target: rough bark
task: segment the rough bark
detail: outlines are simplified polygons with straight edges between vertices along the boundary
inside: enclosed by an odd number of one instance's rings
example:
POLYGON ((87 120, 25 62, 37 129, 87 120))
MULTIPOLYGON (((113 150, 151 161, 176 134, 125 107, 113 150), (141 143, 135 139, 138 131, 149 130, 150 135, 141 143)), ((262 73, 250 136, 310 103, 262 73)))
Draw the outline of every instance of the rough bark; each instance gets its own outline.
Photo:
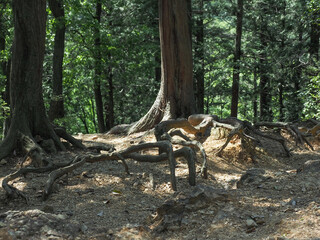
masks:
POLYGON ((260 55, 260 63, 259 67, 260 79, 260 121, 272 121, 273 117, 272 115, 271 100, 271 96, 270 81, 267 70, 267 55, 266 50, 268 45, 265 33, 266 33, 265 24, 266 23, 262 23, 261 29, 260 36, 261 45, 263 49, 260 55))
POLYGON ((61 118, 64 117, 64 112, 63 89, 63 65, 64 49, 65 33, 66 29, 65 24, 64 13, 63 0, 49 0, 49 6, 52 12, 52 13, 56 20, 55 29, 54 47, 53 60, 53 65, 52 88, 52 94, 49 111, 49 119, 52 121, 57 118, 61 118))
MULTIPOLYGON (((2 75, 6 77, 5 84, 5 90, 2 95, 2 98, 9 107, 10 105, 10 97, 9 93, 10 89, 10 71, 11 61, 9 58, 7 61, 3 60, 0 61, 0 75, 2 75)), ((0 52, 6 50, 6 38, 5 40, 6 33, 6 29, 4 16, 4 12, 6 9, 8 1, 5 1, 2 6, 0 10, 0 52)), ((5 119, 3 125, 3 136, 6 136, 10 123, 10 117, 7 112, 3 111, 3 116, 5 119)))
POLYGON ((161 53, 161 69, 162 73, 160 90, 154 103, 145 116, 141 118, 138 122, 131 127, 128 134, 149 129, 153 127, 162 120, 173 119, 181 117, 187 117, 193 113, 195 108, 192 73, 193 66, 192 61, 192 52, 188 17, 187 4, 186 0, 159 0, 159 22, 161 53))
POLYGON ((96 109, 98 125, 99 132, 101 133, 105 132, 104 111, 101 89, 102 64, 101 47, 100 26, 102 9, 101 0, 97 0, 96 5, 96 11, 95 20, 97 21, 95 27, 94 26, 95 38, 95 44, 94 42, 95 48, 95 67, 94 88, 94 93, 95 97, 96 109))
POLYGON ((309 51, 311 56, 314 57, 318 62, 319 58, 319 48, 320 30, 320 24, 319 26, 320 20, 319 22, 320 14, 320 10, 315 8, 318 8, 318 6, 312 6, 314 9, 311 15, 311 19, 310 36, 310 46, 309 51))
POLYGON ((254 118, 254 122, 257 122, 258 120, 258 107, 257 92, 258 92, 257 87, 257 72, 256 68, 254 68, 253 77, 253 92, 254 90, 253 99, 253 108, 254 118))
POLYGON ((45 46, 46 8, 46 0, 32 0, 28 1, 18 0, 13 0, 14 27, 14 38, 12 58, 11 79, 10 93, 12 116, 10 127, 7 135, 0 147, 0 159, 8 155, 15 148, 19 137, 17 133, 19 132, 31 138, 38 135, 45 139, 53 139, 57 147, 64 150, 65 148, 51 126, 46 115, 42 94, 42 70, 45 46))
POLYGON ((231 117, 237 117, 238 111, 239 91, 240 71, 240 67, 241 47, 242 27, 243 11, 243 0, 238 0, 237 5, 237 19, 235 49, 234 57, 233 76, 232 91, 231 112, 231 117))
MULTIPOLYGON (((113 74, 112 69, 109 65, 107 74, 108 78, 108 88, 107 95, 106 100, 107 98, 107 103, 105 104, 106 122, 106 130, 110 130, 114 125, 114 96, 113 91, 114 93, 113 80, 113 74)), ((111 57, 112 56, 109 56, 109 60, 111 57)))

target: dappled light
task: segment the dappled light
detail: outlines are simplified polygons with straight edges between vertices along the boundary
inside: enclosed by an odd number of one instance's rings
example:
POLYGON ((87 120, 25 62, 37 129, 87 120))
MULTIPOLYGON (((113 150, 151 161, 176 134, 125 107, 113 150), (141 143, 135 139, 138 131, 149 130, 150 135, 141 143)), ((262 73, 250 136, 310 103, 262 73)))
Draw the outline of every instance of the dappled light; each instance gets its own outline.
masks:
POLYGON ((319 0, 254 0, 250 1, 196 0, 131 0, 83 0, 79 1, 57 0, 2 0, 0 7, 0 240, 26 239, 127 240, 206 240, 248 240, 320 239, 320 227, 320 13, 319 0))

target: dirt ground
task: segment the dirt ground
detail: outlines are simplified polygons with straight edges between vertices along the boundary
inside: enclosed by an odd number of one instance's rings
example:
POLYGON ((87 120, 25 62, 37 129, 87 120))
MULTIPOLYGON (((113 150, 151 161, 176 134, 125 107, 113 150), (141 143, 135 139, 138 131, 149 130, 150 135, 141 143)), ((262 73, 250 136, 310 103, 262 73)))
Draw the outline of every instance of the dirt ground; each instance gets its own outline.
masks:
MULTIPOLYGON (((180 225, 168 226, 165 231, 149 234, 150 222, 156 211, 166 200, 173 200, 189 194, 196 188, 188 184, 188 170, 186 162, 179 158, 176 170, 178 192, 171 189, 168 163, 141 163, 131 160, 127 161, 131 175, 126 174, 123 165, 117 161, 110 161, 88 164, 59 179, 52 194, 46 202, 41 200, 42 191, 48 176, 47 174, 32 174, 16 179, 11 183, 30 197, 29 205, 21 199, 7 200, 4 189, 0 188, 0 219, 9 210, 23 211, 37 209, 47 213, 64 216, 64 220, 79 224, 81 228, 75 239, 213 239, 320 239, 320 172, 309 172, 297 173, 297 169, 309 160, 320 160, 320 141, 312 140, 315 151, 290 145, 294 149, 291 157, 282 157, 277 145, 268 146, 267 152, 261 152, 254 162, 241 149, 239 140, 233 140, 223 152, 222 157, 218 157, 214 154, 224 143, 225 139, 216 140, 211 137, 202 140, 209 160, 208 180, 197 176, 197 185, 204 185, 219 189, 223 189, 232 197, 231 201, 217 203, 200 210, 184 213, 180 225), (265 170, 263 179, 236 186, 240 177, 251 167, 265 170)), ((79 139, 113 144, 118 151, 141 141, 155 141, 153 135, 141 133, 125 137, 101 134, 87 135, 76 135, 79 139)), ((8 174, 16 170, 19 157, 11 157, 0 169, 0 181, 8 174)), ((51 157, 58 161, 65 161, 77 155, 80 151, 72 150, 65 152, 61 152, 51 157)), ((9 227, 2 223, 0 227, 0 239, 7 239, 1 235, 1 228, 9 227)), ((200 170, 201 158, 198 154, 197 170, 200 170)), ((47 239, 64 239, 48 235, 47 239)), ((149 155, 158 153, 154 150, 148 152, 149 155)), ((27 239, 36 239, 35 235, 27 239)), ((11 231, 18 231, 18 224, 15 230, 11 231)))

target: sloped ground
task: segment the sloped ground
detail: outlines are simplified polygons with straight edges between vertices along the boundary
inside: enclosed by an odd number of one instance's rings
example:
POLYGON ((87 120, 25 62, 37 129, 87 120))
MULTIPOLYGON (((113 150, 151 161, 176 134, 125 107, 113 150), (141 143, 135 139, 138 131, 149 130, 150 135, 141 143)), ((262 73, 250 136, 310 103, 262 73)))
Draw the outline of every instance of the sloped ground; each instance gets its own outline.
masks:
MULTIPOLYGON (((167 163, 141 163, 130 160, 127 161, 131 175, 126 174, 121 162, 109 161, 85 165, 59 180, 52 195, 44 203, 41 199, 42 190, 48 177, 44 174, 30 174, 25 177, 14 180, 14 186, 26 192, 30 198, 29 206, 21 199, 7 200, 3 188, 0 189, 0 239, 144 239, 315 239, 320 238, 320 172, 304 172, 297 174, 296 170, 309 160, 320 160, 320 141, 312 141, 316 151, 295 148, 291 158, 284 158, 278 145, 273 143, 264 143, 269 153, 261 153, 254 163, 241 149, 239 140, 234 140, 224 151, 221 158, 214 156, 217 150, 226 140, 215 140, 210 137, 202 140, 209 159, 209 179, 197 178, 197 185, 205 185, 215 189, 224 189, 230 197, 229 201, 214 202, 205 208, 182 213, 179 222, 170 224, 160 231, 148 231, 154 227, 153 220, 157 209, 168 200, 176 200, 191 193, 196 187, 189 186, 187 164, 183 159, 179 159, 176 171, 178 192, 172 192, 170 185, 169 167, 167 163), (35 221, 35 217, 24 211, 37 209, 42 211, 47 220, 38 224, 38 230, 33 228, 32 233, 26 234, 28 221, 35 221), (247 170, 256 167, 260 173, 237 183, 247 170), (20 211, 10 213, 10 220, 7 211, 20 211), (13 218, 22 212, 22 216, 13 218), (66 229, 61 228, 61 223, 66 229)), ((154 141, 153 135, 138 134, 127 137, 111 136, 97 134, 93 135, 80 135, 76 137, 84 140, 111 143, 119 150, 142 141, 154 141)), ((0 180, 15 169, 19 158, 14 157, 1 167, 0 180)), ((74 151, 60 153, 53 157, 57 161, 65 161, 80 152, 74 151)), ((155 150, 147 153, 157 154, 155 150)), ((201 163, 197 163, 199 171, 201 163)))

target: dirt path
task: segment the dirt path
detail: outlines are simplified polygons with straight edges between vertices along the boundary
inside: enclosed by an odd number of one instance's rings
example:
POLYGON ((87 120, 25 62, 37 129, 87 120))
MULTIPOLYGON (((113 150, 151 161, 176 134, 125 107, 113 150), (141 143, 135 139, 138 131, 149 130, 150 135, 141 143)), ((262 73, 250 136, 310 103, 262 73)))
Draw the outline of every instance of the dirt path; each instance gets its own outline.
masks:
MULTIPOLYGON (((221 159, 213 154, 225 141, 209 138, 202 142, 209 158, 209 176, 207 180, 197 177, 197 185, 205 185, 217 189, 224 189, 231 198, 231 201, 217 203, 196 211, 183 213, 179 223, 168 226, 163 232, 158 232, 151 236, 147 230, 150 225, 150 220, 157 210, 166 200, 176 200, 191 193, 196 187, 189 186, 187 164, 179 158, 176 171, 178 192, 171 191, 168 163, 141 163, 129 160, 128 164, 131 175, 126 174, 121 163, 114 161, 87 164, 59 180, 53 193, 45 203, 41 199, 41 192, 47 179, 46 174, 30 174, 23 178, 19 178, 14 181, 14 186, 26 192, 30 198, 30 202, 28 206, 20 199, 6 200, 4 189, 0 188, 0 239, 5 239, 1 234, 1 229, 9 230, 14 228, 6 225, 4 213, 10 210, 24 211, 38 209, 46 213, 58 215, 65 221, 75 223, 79 228, 79 232, 69 239, 197 239, 313 239, 320 238, 320 172, 296 174, 296 169, 309 160, 320 160, 320 142, 313 142, 316 151, 301 150, 296 149, 291 158, 274 157, 262 154, 255 164, 242 152, 238 141, 234 141, 224 152, 221 159), (237 182, 244 173, 251 168, 264 169, 263 174, 237 186, 237 182)), ((107 136, 96 134, 78 136, 80 139, 114 144, 117 150, 122 149, 142 141, 154 141, 153 135, 148 135, 141 138, 141 133, 128 137, 107 136)), ((1 166, 0 180, 15 169, 18 158, 12 158, 12 163, 1 166)), ((77 151, 70 151, 53 156, 57 160, 66 160, 76 155, 77 151)), ((47 230, 42 228, 44 239, 65 239, 56 233, 58 238, 53 238, 47 230)), ((14 231, 19 231, 18 223, 14 231)), ((277 146, 271 146, 275 152, 277 146)), ((37 239, 34 235, 28 239, 37 239)), ((198 171, 201 163, 197 163, 198 171)))

